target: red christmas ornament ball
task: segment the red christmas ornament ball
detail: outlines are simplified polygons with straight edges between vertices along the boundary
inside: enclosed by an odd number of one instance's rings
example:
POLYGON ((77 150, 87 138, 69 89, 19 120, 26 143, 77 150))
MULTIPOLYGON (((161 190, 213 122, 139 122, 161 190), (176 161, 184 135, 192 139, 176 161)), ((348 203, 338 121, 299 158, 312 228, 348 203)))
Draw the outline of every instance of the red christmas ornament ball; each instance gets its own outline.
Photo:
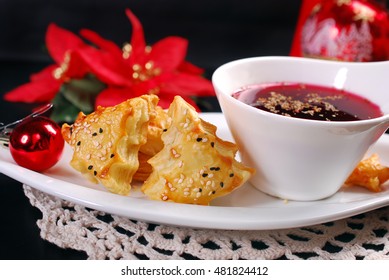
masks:
POLYGON ((16 126, 11 132, 9 145, 11 154, 16 163, 23 167, 40 172, 48 169, 56 164, 59 160, 63 152, 64 144, 64 140, 62 136, 60 126, 52 120, 46 117, 40 116, 37 116, 28 118, 16 126))

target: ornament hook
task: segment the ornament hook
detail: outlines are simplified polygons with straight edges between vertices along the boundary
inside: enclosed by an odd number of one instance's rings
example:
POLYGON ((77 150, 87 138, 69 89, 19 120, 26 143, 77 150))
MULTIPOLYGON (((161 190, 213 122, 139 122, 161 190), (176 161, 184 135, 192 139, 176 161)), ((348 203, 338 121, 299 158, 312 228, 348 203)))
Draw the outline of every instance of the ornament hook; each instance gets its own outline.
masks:
POLYGON ((0 145, 7 147, 8 147, 9 143, 9 138, 11 133, 13 129, 11 128, 13 127, 27 119, 39 116, 43 114, 49 110, 53 107, 53 104, 49 103, 40 107, 32 113, 25 117, 8 124, 5 124, 0 122, 0 145))

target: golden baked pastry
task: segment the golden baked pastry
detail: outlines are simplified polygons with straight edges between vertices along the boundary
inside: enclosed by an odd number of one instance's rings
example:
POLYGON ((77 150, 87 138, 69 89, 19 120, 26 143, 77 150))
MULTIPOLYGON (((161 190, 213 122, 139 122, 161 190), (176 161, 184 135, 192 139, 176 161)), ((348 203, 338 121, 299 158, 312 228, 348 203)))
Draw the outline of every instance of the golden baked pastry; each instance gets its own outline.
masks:
POLYGON ((165 110, 158 106, 155 109, 155 116, 148 124, 147 142, 140 147, 138 156, 139 162, 139 168, 134 175, 133 180, 142 181, 142 182, 146 180, 152 171, 152 167, 147 161, 153 156, 159 152, 163 147, 163 143, 161 137, 162 133, 169 127, 171 122, 171 118, 167 114, 165 110))
POLYGON ((364 187, 373 192, 380 192, 382 189, 381 185, 386 182, 389 178, 389 168, 381 164, 379 158, 378 154, 374 154, 358 163, 356 167, 347 179, 345 183, 347 185, 351 185, 364 187))
POLYGON ((225 195, 237 188, 247 181, 254 171, 252 168, 247 167, 235 160, 235 156, 238 149, 234 143, 224 141, 216 136, 216 127, 200 118, 194 108, 177 95, 168 110, 168 115, 171 119, 171 126, 161 135, 164 145, 163 149, 148 161, 153 170, 141 189, 150 199, 183 203, 206 205, 214 198, 225 195))
POLYGON ((143 96, 130 99, 115 106, 111 107, 98 107, 95 112, 87 115, 80 113, 73 125, 64 124, 62 127, 62 133, 66 142, 68 142, 74 151, 70 165, 83 174, 93 182, 100 182, 111 192, 123 195, 127 195, 131 188, 131 184, 133 177, 139 166, 138 156, 139 148, 147 142, 148 126, 149 122, 155 118, 155 108, 158 101, 158 97, 154 95, 143 95, 143 96))

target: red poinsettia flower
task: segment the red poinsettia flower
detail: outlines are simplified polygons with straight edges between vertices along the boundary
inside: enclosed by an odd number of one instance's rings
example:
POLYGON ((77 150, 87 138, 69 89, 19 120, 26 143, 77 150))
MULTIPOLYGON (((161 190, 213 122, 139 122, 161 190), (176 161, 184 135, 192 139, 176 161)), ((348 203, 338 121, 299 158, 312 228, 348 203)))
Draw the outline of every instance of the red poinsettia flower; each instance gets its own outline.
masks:
POLYGON ((39 72, 30 76, 30 82, 22 85, 9 92, 4 95, 5 100, 15 102, 49 102, 54 98, 63 82, 72 78, 82 78, 86 73, 87 69, 81 58, 77 53, 77 50, 81 48, 87 47, 83 40, 71 32, 59 27, 54 24, 50 24, 46 34, 46 43, 49 53, 55 62, 55 63, 45 68, 39 72))
POLYGON ((144 94, 151 93, 157 94, 160 99, 160 105, 165 108, 169 106, 175 95, 180 95, 195 107, 198 107, 189 96, 207 96, 214 95, 214 90, 210 81, 202 77, 203 70, 185 60, 188 42, 182 37, 167 37, 157 42, 151 48, 146 45, 142 26, 138 19, 129 9, 125 11, 132 25, 132 35, 130 43, 122 49, 112 42, 101 37, 95 32, 88 30, 82 30, 81 35, 99 48, 85 48, 80 50, 79 54, 89 67, 91 72, 108 87, 97 96, 96 105, 109 106, 117 104, 127 99, 144 94))
POLYGON ((169 106, 175 95, 180 95, 195 107, 198 108, 190 96, 207 96, 214 95, 214 90, 210 81, 202 77, 203 70, 185 60, 188 43, 186 39, 179 37, 166 37, 150 47, 146 45, 143 28, 138 19, 129 9, 125 11, 132 25, 132 35, 130 43, 122 49, 112 42, 103 38, 91 30, 81 30, 81 38, 74 34, 53 24, 49 26, 46 36, 46 42, 48 50, 55 63, 30 77, 30 82, 19 87, 7 93, 4 98, 9 101, 30 102, 51 102, 58 92, 63 84, 71 83, 75 79, 83 79, 87 74, 91 74, 101 82, 105 84, 105 88, 98 92, 94 105, 111 106, 131 98, 145 94, 157 94, 160 99, 159 105, 165 108, 169 106), (87 44, 84 40, 89 41, 92 45, 87 44))

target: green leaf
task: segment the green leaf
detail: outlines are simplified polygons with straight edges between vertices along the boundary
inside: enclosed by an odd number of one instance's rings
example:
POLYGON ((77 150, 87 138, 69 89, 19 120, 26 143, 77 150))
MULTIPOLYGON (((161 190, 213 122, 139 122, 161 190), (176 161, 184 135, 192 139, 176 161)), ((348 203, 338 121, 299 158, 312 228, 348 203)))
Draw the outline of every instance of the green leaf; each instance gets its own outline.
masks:
POLYGON ((65 98, 73 105, 86 114, 91 113, 94 109, 94 105, 96 97, 106 86, 92 75, 87 75, 82 79, 72 79, 68 82, 63 84, 60 89, 63 96, 65 98))
POLYGON ((52 101, 53 107, 52 114, 51 112, 50 118, 54 120, 56 122, 60 124, 67 123, 73 123, 77 116, 80 111, 80 109, 70 102, 63 96, 62 92, 59 92, 52 101))

